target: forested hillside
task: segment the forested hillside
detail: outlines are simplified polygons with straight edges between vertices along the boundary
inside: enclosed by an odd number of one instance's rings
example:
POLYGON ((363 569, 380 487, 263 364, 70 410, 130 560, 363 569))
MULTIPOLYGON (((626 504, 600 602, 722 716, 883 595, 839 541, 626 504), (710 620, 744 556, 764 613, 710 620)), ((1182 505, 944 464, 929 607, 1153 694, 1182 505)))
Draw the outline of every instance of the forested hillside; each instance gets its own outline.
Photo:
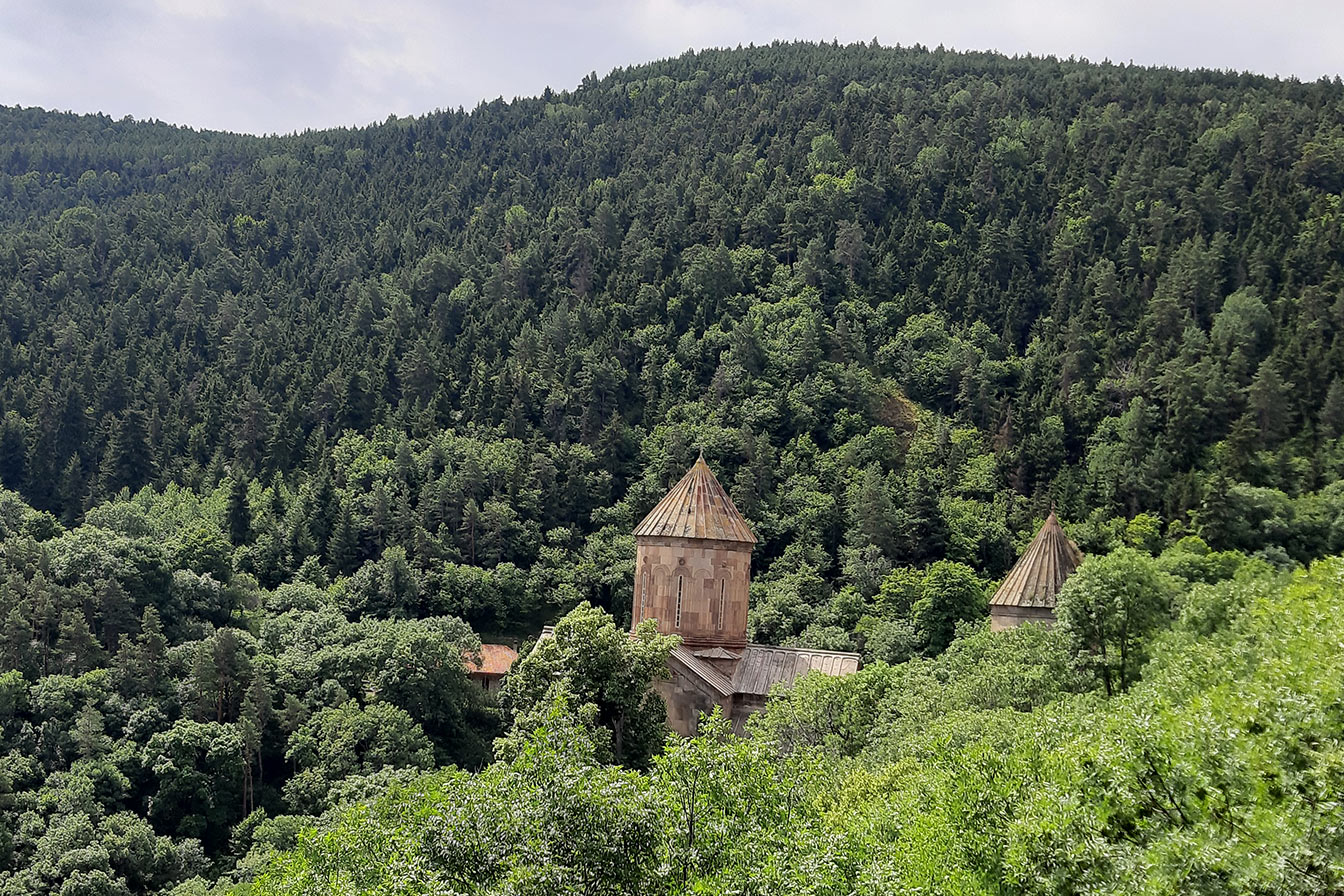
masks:
MULTIPOLYGON (((341 837, 339 807, 402 784, 491 800, 555 757, 528 737, 584 739, 581 706, 502 714, 467 681, 458 661, 486 636, 525 638, 585 600, 629 621, 634 525, 701 450, 757 533, 750 635, 757 641, 860 651, 877 672, 841 688, 863 689, 999 643, 977 630, 988 594, 1053 504, 1084 552, 1152 575, 1143 644, 1183 618, 1183 586, 1272 575, 1344 549, 1344 84, 905 49, 797 44, 699 53, 587 79, 575 90, 352 129, 258 138, 0 106, 0 672, 0 890, 0 894, 193 893, 251 875, 320 817, 341 837), (416 780, 419 769, 488 767, 483 777, 416 780), (533 727, 510 735, 502 755, 490 742, 524 716, 533 727)), ((1091 691, 1139 681, 1143 650, 1128 669, 1095 670, 1083 638, 1024 647, 1017 671, 1054 680, 1011 713, 1087 694, 1050 742, 1013 749, 1054 751, 1112 709, 1091 691)), ((997 862, 1048 862, 1036 844, 985 840, 964 873, 1027 893, 997 862)), ((897 776, 906 735, 842 750, 897 776)), ((638 783, 613 770, 600 779, 652 812, 661 765, 638 783)), ((716 880, 717 868, 684 865, 672 887, 716 880)), ((1070 765, 1060 792, 1091 800, 1070 765)), ((792 753, 776 730, 769 763, 792 753)), ((387 812, 420 812, 391 796, 387 812)))
MULTIPOLYGON (((887 556, 920 563, 952 552, 996 574, 1012 555, 1005 538, 1053 499, 1070 519, 1151 511, 1179 524, 1201 509, 1217 540, 1245 540, 1234 519, 1292 511, 1236 482, 1298 496, 1334 481, 1344 420, 1340 200, 1344 184, 1344 85, 922 51, 794 45, 695 55, 587 80, 577 91, 347 130, 260 140, 6 108, 0 190, 2 482, 68 523, 117 490, 173 481, 209 490, 228 471, 247 476, 272 513, 257 521, 256 573, 275 584, 315 555, 332 572, 351 572, 392 539, 421 560, 533 564, 546 532, 568 528, 566 548, 607 521, 623 529, 703 445, 744 512, 763 530, 767 563, 793 544, 827 570, 844 547, 875 543, 887 556), (916 412, 905 398, 930 412, 908 463, 916 412)), ((1319 531, 1282 545, 1300 559, 1323 548, 1319 531)))

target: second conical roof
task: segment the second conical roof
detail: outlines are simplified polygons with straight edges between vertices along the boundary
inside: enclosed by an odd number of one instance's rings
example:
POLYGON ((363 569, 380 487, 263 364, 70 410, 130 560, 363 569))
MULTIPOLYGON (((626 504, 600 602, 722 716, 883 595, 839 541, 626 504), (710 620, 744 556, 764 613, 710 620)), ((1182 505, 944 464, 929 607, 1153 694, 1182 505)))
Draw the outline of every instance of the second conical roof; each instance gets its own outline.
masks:
POLYGON ((747 523, 709 468, 702 454, 693 466, 654 508, 636 528, 634 534, 638 537, 674 537, 707 539, 754 544, 756 539, 747 523))
POLYGON ((1052 510, 1041 529, 990 600, 990 605, 1055 608, 1057 595, 1064 583, 1076 570, 1082 559, 1082 554, 1064 532, 1052 510))

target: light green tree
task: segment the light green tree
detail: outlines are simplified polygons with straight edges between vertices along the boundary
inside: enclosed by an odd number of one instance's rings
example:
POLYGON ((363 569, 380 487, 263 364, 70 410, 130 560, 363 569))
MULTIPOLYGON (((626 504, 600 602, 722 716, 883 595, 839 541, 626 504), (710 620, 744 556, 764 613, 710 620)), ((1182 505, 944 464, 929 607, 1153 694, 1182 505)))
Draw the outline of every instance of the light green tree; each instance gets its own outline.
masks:
POLYGON ((502 699, 515 727, 528 727, 535 722, 534 709, 547 703, 559 688, 570 693, 579 708, 588 703, 596 707, 596 723, 611 731, 611 753, 602 759, 642 769, 659 749, 666 734, 664 701, 651 689, 652 681, 665 675, 667 659, 678 639, 658 634, 655 623, 643 622, 632 634, 620 629, 608 613, 585 602, 560 619, 551 637, 541 639, 510 674, 502 699))
POLYGON ((1079 664, 1094 670, 1108 695, 1127 689, 1137 677, 1145 657, 1145 639, 1153 630, 1170 621, 1172 599, 1178 587, 1177 580, 1162 571, 1153 557, 1131 548, 1121 548, 1107 555, 1088 557, 1066 584, 1059 596, 1056 612, 1060 627, 1068 636, 1079 664))

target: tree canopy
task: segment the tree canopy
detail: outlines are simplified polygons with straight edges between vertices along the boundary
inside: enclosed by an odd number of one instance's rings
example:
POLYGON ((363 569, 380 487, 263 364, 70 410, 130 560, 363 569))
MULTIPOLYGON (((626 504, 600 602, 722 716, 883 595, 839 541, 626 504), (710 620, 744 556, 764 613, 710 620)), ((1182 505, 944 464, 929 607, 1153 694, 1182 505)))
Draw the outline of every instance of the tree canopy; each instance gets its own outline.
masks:
POLYGON ((785 43, 696 53, 587 78, 574 89, 345 129, 259 138, 0 106, 0 894, 201 894, 261 875, 258 892, 319 892, 341 873, 351 888, 547 892, 579 889, 822 892, 1337 892, 1334 661, 1330 577, 1344 548, 1344 84, 939 50, 785 43), (756 534, 749 628, 755 641, 861 652, 868 668, 846 682, 804 682, 764 715, 755 742, 728 740, 714 722, 700 739, 665 746, 647 685, 671 645, 647 633, 629 640, 634 526, 702 450, 756 534), (1058 631, 981 632, 986 598, 1053 505, 1089 559, 1065 593, 1058 631), (531 640, 549 622, 557 631, 519 665, 502 708, 466 677, 461 660, 487 639, 531 640))

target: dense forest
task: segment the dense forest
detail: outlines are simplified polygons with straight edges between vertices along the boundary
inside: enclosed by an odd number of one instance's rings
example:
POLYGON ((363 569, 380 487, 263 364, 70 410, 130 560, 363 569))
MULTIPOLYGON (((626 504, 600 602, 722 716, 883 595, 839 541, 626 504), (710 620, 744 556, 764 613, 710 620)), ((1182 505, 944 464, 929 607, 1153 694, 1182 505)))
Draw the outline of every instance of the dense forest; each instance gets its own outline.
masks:
POLYGON ((1310 640, 1338 621, 1344 489, 1344 83, 857 45, 780 45, 698 53, 587 79, 575 90, 348 129, 261 138, 0 106, 0 894, 196 894, 248 885, 256 892, 512 892, 781 892, 1340 892, 1339 645, 1310 640), (860 651, 867 669, 846 681, 803 683, 739 743, 715 728, 619 769, 601 735, 605 701, 642 692, 636 680, 597 681, 581 655, 529 674, 496 706, 462 672, 481 637, 525 639, 564 615, 611 667, 650 673, 666 644, 611 637, 630 620, 634 525, 702 450, 756 533, 750 627, 755 641, 860 651), (1088 557, 1054 632, 984 632, 985 599, 1053 505, 1088 557), (1113 637, 1128 649, 1118 667, 1097 662, 1095 648, 1113 637), (686 837, 687 812, 705 812, 700 843, 686 837))

